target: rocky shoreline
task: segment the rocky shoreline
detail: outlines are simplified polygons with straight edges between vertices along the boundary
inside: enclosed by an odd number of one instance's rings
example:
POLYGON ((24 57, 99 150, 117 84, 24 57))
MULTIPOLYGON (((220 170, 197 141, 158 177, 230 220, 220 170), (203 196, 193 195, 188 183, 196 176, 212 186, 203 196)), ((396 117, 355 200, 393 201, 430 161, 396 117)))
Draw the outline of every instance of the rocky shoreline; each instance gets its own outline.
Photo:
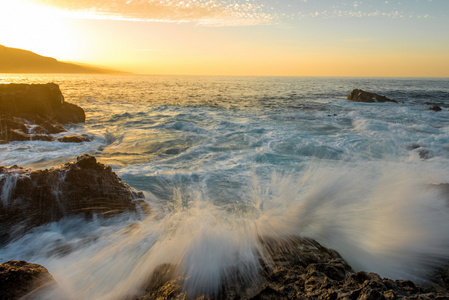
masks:
MULTIPOLYGON (((373 299, 449 299, 449 275, 448 268, 437 271, 432 282, 422 285, 416 284, 409 280, 394 280, 383 278, 377 274, 363 271, 355 272, 350 267, 339 255, 336 251, 324 247, 312 239, 295 237, 283 241, 263 240, 262 244, 271 257, 269 263, 260 261, 263 267, 258 281, 249 283, 241 280, 238 273, 226 281, 217 295, 196 295, 183 290, 183 282, 189 278, 176 276, 176 266, 168 264, 161 264, 141 289, 141 295, 130 296, 125 299, 145 300, 156 299, 290 299, 356 299, 360 300, 373 299)), ((0 299, 20 299, 37 299, 50 288, 57 289, 57 283, 46 269, 42 266, 21 261, 10 261, 0 265, 0 281, 3 285, 0 299), (7 284, 10 280, 14 284, 7 284)))

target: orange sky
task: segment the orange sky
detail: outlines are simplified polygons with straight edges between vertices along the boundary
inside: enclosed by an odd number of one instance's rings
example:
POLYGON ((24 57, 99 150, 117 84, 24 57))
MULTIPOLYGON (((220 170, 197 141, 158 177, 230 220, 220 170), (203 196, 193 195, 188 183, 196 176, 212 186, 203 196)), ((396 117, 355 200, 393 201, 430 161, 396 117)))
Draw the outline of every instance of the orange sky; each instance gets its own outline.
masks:
POLYGON ((42 55, 55 57, 60 60, 87 63, 143 74, 319 76, 384 76, 449 77, 449 0, 388 1, 316 0, 244 0, 221 1, 209 0, 162 1, 124 0, 1 0, 0 5, 0 44, 30 50, 42 55))

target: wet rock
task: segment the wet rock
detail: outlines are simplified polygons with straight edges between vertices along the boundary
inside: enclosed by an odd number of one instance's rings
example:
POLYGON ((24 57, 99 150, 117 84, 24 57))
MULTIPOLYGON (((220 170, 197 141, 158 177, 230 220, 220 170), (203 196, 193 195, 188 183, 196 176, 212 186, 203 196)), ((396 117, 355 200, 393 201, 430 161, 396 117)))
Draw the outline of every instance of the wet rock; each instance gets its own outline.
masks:
POLYGON ((429 110, 432 110, 438 112, 442 110, 442 108, 440 106, 436 105, 434 106, 429 108, 429 110))
MULTIPOLYGON (((438 284, 434 284, 424 287, 418 285, 408 280, 393 280, 381 277, 377 274, 365 272, 354 272, 348 264, 340 257, 336 251, 324 247, 314 240, 296 237, 280 241, 271 239, 261 239, 261 245, 264 253, 261 257, 262 270, 259 281, 250 283, 245 286, 236 282, 229 282, 225 283, 219 295, 194 295, 192 299, 350 299, 449 299, 448 287, 443 285, 448 282, 447 272, 442 275, 438 284)), ((185 299, 187 295, 183 288, 183 278, 174 272, 176 266, 168 265, 161 265, 155 273, 149 286, 153 288, 138 300, 151 299, 185 299)))
POLYGON ((406 147, 408 148, 406 149, 411 150, 416 150, 416 151, 421 159, 427 159, 431 158, 431 154, 429 150, 422 148, 421 145, 417 144, 412 144, 406 147))
POLYGON ((46 84, 0 84, 0 143, 5 143, 13 141, 40 140, 44 140, 49 141, 55 139, 49 135, 66 131, 60 124, 76 123, 85 122, 85 114, 83 109, 73 104, 65 102, 58 85, 51 83, 46 84))
POLYGON ((36 264, 28 263, 24 261, 8 261, 0 265, 0 299, 19 299, 26 295, 28 295, 25 299, 39 299, 32 296, 32 295, 51 285, 56 283, 48 271, 43 266, 36 264))
POLYGON ((355 89, 348 95, 347 99, 350 100, 358 102, 374 103, 375 102, 392 102, 397 103, 397 101, 395 100, 390 99, 384 96, 379 95, 374 93, 368 92, 359 89, 355 89))
POLYGON ((88 135, 84 134, 80 134, 76 135, 66 135, 58 138, 56 139, 60 142, 69 143, 76 143, 87 142, 91 141, 91 139, 88 135))
POLYGON ((412 144, 406 147, 408 148, 406 149, 410 150, 414 150, 422 147, 421 146, 420 144, 412 144))
POLYGON ((419 149, 418 152, 420 158, 423 159, 429 159, 431 156, 430 152, 428 151, 430 150, 424 149, 419 149))
POLYGON ((97 162, 95 157, 86 154, 78 157, 76 162, 71 162, 52 169, 38 170, 25 169, 17 166, 7 167, 0 167, 0 242, 9 240, 13 236, 22 234, 33 227, 58 220, 65 216, 76 215, 82 215, 87 218, 91 218, 95 214, 107 217, 127 211, 135 211, 139 207, 140 199, 144 198, 143 193, 135 191, 120 180, 110 167, 97 162))

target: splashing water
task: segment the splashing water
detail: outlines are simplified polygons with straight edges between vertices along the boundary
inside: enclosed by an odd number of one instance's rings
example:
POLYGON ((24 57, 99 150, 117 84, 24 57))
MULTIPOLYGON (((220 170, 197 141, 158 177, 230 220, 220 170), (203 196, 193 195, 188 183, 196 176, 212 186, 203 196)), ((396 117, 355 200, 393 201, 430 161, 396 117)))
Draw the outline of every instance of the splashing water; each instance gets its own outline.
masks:
POLYGON ((4 174, 0 174, 0 181, 5 180, 1 190, 0 196, 3 206, 7 209, 10 204, 10 201, 18 180, 24 174, 20 174, 20 171, 10 170, 9 170, 4 174))
MULTIPOLYGON (((183 277, 182 287, 189 297, 203 294, 217 295, 225 284, 232 284, 236 278, 248 286, 258 282, 263 262, 272 263, 261 238, 272 238, 284 240, 291 236, 309 237, 339 252, 355 270, 373 271, 390 278, 404 278, 424 281, 438 264, 449 259, 449 210, 448 199, 436 188, 427 184, 442 174, 430 174, 421 169, 419 173, 412 166, 366 164, 362 167, 318 166, 304 171, 300 176, 292 174, 274 174, 267 180, 254 176, 243 201, 246 205, 232 211, 213 205, 211 200, 197 185, 188 189, 175 188, 172 205, 156 209, 154 214, 140 221, 130 220, 124 225, 112 227, 106 233, 98 231, 98 238, 80 246, 66 255, 48 256, 48 251, 33 251, 33 259, 45 264, 57 280, 59 288, 46 295, 47 299, 69 298, 74 299, 122 299, 140 294, 157 276, 161 276, 161 267, 166 267, 172 278, 183 277)), ((42 237, 43 233, 36 231, 22 241, 29 244, 30 240, 42 237)), ((154 195, 148 194, 154 208, 161 204, 154 195)), ((20 240, 9 249, 19 249, 20 240)))

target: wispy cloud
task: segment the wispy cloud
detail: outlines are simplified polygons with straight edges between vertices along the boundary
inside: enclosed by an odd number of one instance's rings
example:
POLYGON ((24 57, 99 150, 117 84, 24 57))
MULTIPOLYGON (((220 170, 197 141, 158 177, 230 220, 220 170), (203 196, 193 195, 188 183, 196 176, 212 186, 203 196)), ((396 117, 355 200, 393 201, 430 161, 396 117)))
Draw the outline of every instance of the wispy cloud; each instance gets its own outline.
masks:
POLYGON ((254 0, 246 0, 242 1, 234 0, 230 1, 210 0, 186 0, 182 1, 164 0, 57 0, 32 0, 42 5, 64 10, 79 18, 110 19, 142 21, 177 22, 195 22, 205 25, 214 25, 218 26, 225 25, 229 26, 236 25, 254 25, 271 23, 276 17, 263 4, 259 4, 254 0))
POLYGON ((422 9, 429 7, 432 0, 415 0, 418 2, 404 4, 396 0, 383 1, 371 0, 356 1, 352 0, 342 0, 338 1, 332 0, 183 0, 179 1, 169 0, 30 0, 46 6, 61 9, 78 18, 104 19, 165 22, 194 22, 199 25, 216 26, 243 26, 278 23, 295 19, 308 18, 363 18, 367 17, 398 18, 427 18, 431 16, 422 9))

